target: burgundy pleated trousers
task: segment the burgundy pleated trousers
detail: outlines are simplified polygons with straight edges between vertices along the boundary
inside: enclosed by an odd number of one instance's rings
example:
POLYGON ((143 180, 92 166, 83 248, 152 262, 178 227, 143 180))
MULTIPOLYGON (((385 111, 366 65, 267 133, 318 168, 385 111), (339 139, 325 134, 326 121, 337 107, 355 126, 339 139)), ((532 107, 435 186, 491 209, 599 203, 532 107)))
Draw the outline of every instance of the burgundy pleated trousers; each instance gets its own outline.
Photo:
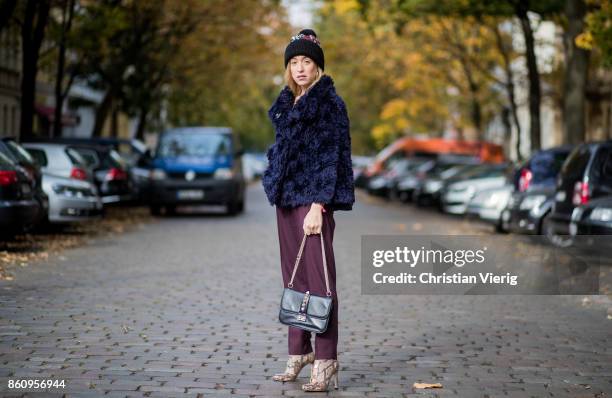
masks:
MULTIPOLYGON (((315 334, 315 359, 337 359, 338 329, 338 299, 336 289, 336 274, 333 247, 333 238, 335 226, 333 215, 333 210, 327 209, 322 214, 322 230, 326 255, 330 290, 332 294, 332 309, 327 330, 322 334, 313 333, 288 325, 288 351, 289 355, 307 354, 313 351, 311 341, 311 335, 315 334)), ((276 207, 278 233, 280 246, 281 268, 284 287, 289 283, 302 239, 304 235, 303 226, 304 219, 310 209, 310 204, 291 208, 276 207)), ((307 236, 301 259, 293 283, 293 289, 303 292, 308 290, 313 294, 326 296, 326 289, 320 238, 320 234, 312 234, 307 236)))

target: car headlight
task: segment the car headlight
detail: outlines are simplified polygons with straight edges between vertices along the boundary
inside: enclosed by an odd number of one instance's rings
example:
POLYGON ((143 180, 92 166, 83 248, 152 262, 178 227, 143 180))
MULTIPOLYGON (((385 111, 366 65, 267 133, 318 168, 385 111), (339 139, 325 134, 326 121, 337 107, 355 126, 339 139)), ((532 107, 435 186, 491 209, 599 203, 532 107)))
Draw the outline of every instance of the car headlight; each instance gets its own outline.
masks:
POLYGON ((535 208, 537 208, 542 205, 545 201, 547 196, 543 195, 534 195, 532 196, 528 196, 524 198, 521 202, 519 206, 520 210, 527 210, 535 208))
POLYGON ((164 170, 160 169, 153 169, 150 175, 151 179, 156 180, 161 180, 167 178, 167 175, 164 170))
POLYGON ((233 177, 233 173, 232 169, 228 168, 218 168, 214 173, 214 178, 219 179, 229 179, 233 177))
POLYGON ((506 193, 500 192, 495 192, 490 195, 485 202, 485 207, 496 207, 496 206, 501 204, 505 204, 506 201, 508 196, 506 193))
POLYGON ((418 182, 416 178, 410 177, 411 178, 406 178, 402 180, 398 183, 398 188, 401 189, 408 189, 415 188, 418 182))
POLYGON ((442 186, 442 182, 440 181, 427 181, 425 184, 424 188, 426 192, 430 193, 434 193, 440 190, 442 186))
POLYGON ((591 220, 603 222, 607 222, 612 221, 612 208, 595 207, 592 211, 589 217, 591 220))

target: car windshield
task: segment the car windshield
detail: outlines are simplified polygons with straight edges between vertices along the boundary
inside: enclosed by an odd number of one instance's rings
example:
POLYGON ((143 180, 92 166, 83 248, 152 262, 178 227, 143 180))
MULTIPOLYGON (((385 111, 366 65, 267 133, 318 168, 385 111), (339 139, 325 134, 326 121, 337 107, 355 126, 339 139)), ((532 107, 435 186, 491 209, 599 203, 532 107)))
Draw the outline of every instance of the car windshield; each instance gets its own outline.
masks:
POLYGON ((197 157, 221 155, 229 155, 231 144, 230 136, 226 134, 194 133, 180 133, 176 134, 167 134, 163 135, 158 149, 158 157, 169 157, 192 156, 197 157))

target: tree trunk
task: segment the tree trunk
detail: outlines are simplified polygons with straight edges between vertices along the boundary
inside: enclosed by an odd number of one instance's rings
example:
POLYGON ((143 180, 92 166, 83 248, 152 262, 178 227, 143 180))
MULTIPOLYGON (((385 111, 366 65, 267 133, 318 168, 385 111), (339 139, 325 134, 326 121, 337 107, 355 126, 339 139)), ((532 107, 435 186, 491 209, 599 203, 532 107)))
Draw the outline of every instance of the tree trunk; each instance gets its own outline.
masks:
POLYGON ((0 31, 7 27, 17 4, 17 0, 1 0, 0 7, 0 31))
POLYGON ((583 30, 584 26, 584 19, 586 12, 586 4, 581 0, 566 0, 565 9, 565 13, 568 20, 568 26, 564 34, 565 46, 565 54, 566 66, 564 84, 564 99, 563 108, 564 130, 564 142, 568 144, 577 144, 585 141, 585 116, 586 100, 585 93, 587 81, 587 74, 589 59, 589 52, 576 46, 575 39, 583 30))
POLYGON ((113 101, 113 97, 110 88, 105 94, 103 100, 96 110, 96 114, 95 121, 92 132, 91 137, 100 137, 102 132, 103 127, 113 101))
POLYGON ((528 15, 528 0, 523 0, 518 3, 516 7, 516 14, 520 21, 524 37, 526 49, 526 60, 528 72, 529 86, 529 99, 531 152, 538 151, 541 147, 540 105, 541 101, 541 96, 540 79, 537 67, 537 61, 535 51, 535 46, 533 32, 528 15))
POLYGON ((62 135, 62 114, 63 104, 65 97, 63 94, 62 84, 65 70, 66 36, 67 32, 70 30, 72 19, 75 0, 64 0, 62 14, 62 25, 59 46, 59 52, 57 69, 55 87, 55 110, 53 127, 52 132, 52 136, 59 137, 62 135))
POLYGON ((37 68, 37 64, 41 45, 48 19, 50 6, 49 1, 35 0, 29 0, 26 5, 23 24, 21 29, 22 43, 22 66, 21 97, 20 138, 29 138, 33 137, 33 123, 35 99, 37 68))
POLYGON ((135 136, 135 138, 144 141, 144 134, 146 127, 146 123, 149 110, 148 109, 143 107, 139 116, 139 119, 135 136))
POLYGON ((111 117, 111 130, 110 135, 115 138, 118 137, 119 124, 118 121, 118 115, 119 111, 117 102, 116 99, 113 103, 111 117))
MULTIPOLYGON (((509 104, 511 117, 517 133, 516 147, 517 161, 522 161, 523 159, 521 153, 521 128, 518 116, 518 109, 515 96, 514 75, 512 69, 510 57, 502 36, 497 25, 493 27, 496 38, 497 45, 504 62, 504 69, 506 77, 506 81, 505 86, 509 104)), ((508 140, 511 140, 511 135, 508 135, 508 140)))

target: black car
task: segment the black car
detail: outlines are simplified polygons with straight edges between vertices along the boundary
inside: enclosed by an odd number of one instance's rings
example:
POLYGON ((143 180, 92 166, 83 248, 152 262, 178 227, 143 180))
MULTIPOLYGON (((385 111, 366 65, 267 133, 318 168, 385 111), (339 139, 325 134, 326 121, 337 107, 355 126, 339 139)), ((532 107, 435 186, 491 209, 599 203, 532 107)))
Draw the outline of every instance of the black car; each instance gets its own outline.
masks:
POLYGON ((481 164, 461 164, 453 162, 440 162, 430 170, 424 173, 420 179, 412 194, 412 199, 418 206, 433 205, 439 205, 441 193, 445 185, 452 181, 458 181, 464 178, 469 178, 479 170, 482 170, 485 166, 481 164))
POLYGON ((44 222, 48 217, 49 199, 42 187, 42 172, 40 166, 26 149, 21 146, 13 137, 4 137, 0 139, 0 152, 10 159, 28 178, 31 182, 31 187, 33 192, 34 198, 39 205, 39 211, 36 220, 33 224, 34 225, 44 222))
POLYGON ((79 153, 86 162, 88 167, 93 171, 94 181, 104 204, 131 201, 133 198, 133 184, 129 176, 129 169, 123 158, 112 148, 107 146, 88 144, 70 144, 70 147, 79 153))
POLYGON ((606 196, 601 198, 593 200, 586 204, 577 207, 572 214, 569 230, 571 235, 612 235, 612 196, 606 196))
POLYGON ((406 157, 408 158, 397 159, 389 163, 383 171, 377 175, 370 178, 367 184, 367 192, 372 195, 385 197, 392 199, 402 199, 399 191, 397 188, 397 183, 414 174, 419 167, 429 160, 427 158, 413 157, 406 157))
POLYGON ((557 179, 556 189, 553 207, 550 214, 544 218, 543 231, 553 244, 561 246, 571 245, 572 241, 569 229, 572 213, 577 206, 585 205, 597 198, 612 195, 612 140, 607 141, 586 143, 580 145, 574 149, 564 163, 557 179))
POLYGON ((19 166, 4 154, 0 152, 0 236, 5 237, 29 228, 36 223, 40 213, 40 206, 34 196, 34 192, 32 188, 32 180, 26 173, 23 168, 19 166))
POLYGON ((538 151, 534 154, 517 169, 513 179, 514 191, 507 206, 502 213, 503 228, 512 232, 528 234, 542 234, 542 220, 551 211, 556 190, 556 179, 563 164, 575 146, 560 146, 538 151))

